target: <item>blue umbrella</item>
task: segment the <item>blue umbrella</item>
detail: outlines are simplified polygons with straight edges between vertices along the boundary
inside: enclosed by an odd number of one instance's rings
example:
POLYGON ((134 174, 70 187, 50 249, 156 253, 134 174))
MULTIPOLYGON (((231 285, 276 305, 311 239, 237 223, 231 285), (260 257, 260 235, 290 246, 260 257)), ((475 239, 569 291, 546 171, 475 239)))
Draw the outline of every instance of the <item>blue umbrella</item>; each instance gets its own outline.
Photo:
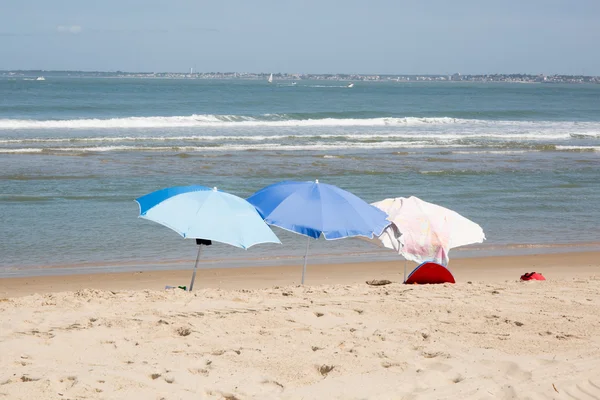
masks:
POLYGON ((245 249, 260 243, 281 243, 277 237, 263 220, 253 205, 241 198, 231 194, 199 185, 192 186, 167 188, 150 193, 136 199, 140 209, 140 217, 159 223, 175 231, 185 238, 196 238, 199 249, 189 290, 192 291, 197 267, 203 245, 210 245, 212 240, 245 249))
POLYGON ((260 190, 247 199, 256 208, 267 223, 308 237, 302 277, 302 284, 304 281, 310 238, 318 239, 322 235, 328 240, 359 236, 373 238, 380 235, 390 223, 387 219, 387 214, 351 193, 332 185, 317 182, 305 182, 285 181, 268 186, 260 190))

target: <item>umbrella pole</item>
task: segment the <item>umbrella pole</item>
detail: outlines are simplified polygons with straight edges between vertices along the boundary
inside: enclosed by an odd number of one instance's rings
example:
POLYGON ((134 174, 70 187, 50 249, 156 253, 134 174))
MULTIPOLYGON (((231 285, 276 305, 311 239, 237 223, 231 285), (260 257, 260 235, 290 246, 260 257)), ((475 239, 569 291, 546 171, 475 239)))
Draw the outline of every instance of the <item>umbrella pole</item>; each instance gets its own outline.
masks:
POLYGON ((307 237, 307 244, 304 258, 304 262, 302 274, 301 284, 303 285, 305 280, 306 269, 307 263, 307 259, 309 248, 310 241, 310 237, 307 237))
POLYGON ((193 272, 189 289, 190 293, 192 291, 196 275, 197 270, 197 266, 200 258, 202 249, 202 245, 199 245, 198 253, 197 256, 193 271, 193 272))
POLYGON ((405 258, 404 267, 404 279, 403 283, 407 282, 406 281, 407 264, 407 260, 405 258))

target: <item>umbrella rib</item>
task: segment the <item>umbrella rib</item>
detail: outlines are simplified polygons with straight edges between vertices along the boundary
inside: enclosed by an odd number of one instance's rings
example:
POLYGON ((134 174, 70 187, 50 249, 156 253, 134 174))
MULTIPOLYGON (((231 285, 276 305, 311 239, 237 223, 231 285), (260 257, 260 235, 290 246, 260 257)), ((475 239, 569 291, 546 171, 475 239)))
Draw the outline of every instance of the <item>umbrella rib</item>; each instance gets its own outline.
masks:
POLYGON ((152 222, 153 222, 157 223, 166 227, 180 235, 181 237, 186 238, 187 238, 185 234, 186 233, 181 233, 178 229, 171 225, 167 223, 163 222, 159 222, 146 216, 147 215, 142 215, 138 217, 152 222))

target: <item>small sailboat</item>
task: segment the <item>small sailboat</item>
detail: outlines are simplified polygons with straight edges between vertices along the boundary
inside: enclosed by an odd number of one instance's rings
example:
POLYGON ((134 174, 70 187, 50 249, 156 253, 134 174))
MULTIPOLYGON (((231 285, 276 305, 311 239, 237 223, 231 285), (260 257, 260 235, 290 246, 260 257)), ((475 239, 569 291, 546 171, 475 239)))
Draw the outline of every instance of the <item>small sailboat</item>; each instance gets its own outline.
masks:
POLYGON ((298 83, 295 82, 292 82, 291 85, 294 86, 298 83))
POLYGON ((36 78, 36 81, 43 81, 46 79, 42 76, 40 76, 36 78))
POLYGON ((268 79, 268 83, 273 83, 273 74, 271 73, 268 79))
POLYGON ((354 84, 352 83, 350 83, 346 86, 349 88, 353 88, 354 86, 354 84))

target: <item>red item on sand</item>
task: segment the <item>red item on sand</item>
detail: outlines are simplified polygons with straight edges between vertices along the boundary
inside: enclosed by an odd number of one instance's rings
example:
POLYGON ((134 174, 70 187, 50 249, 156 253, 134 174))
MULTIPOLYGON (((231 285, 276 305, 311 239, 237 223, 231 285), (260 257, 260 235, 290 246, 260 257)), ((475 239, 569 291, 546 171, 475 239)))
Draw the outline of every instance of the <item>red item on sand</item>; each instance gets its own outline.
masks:
POLYGON ((535 280, 546 280, 544 276, 540 273, 534 272, 530 272, 532 273, 527 273, 521 276, 520 279, 524 281, 535 280))
POLYGON ((417 267, 408 277, 404 284, 432 284, 451 283, 455 283, 455 280, 451 272, 445 267, 439 264, 432 262, 424 262, 417 267))

